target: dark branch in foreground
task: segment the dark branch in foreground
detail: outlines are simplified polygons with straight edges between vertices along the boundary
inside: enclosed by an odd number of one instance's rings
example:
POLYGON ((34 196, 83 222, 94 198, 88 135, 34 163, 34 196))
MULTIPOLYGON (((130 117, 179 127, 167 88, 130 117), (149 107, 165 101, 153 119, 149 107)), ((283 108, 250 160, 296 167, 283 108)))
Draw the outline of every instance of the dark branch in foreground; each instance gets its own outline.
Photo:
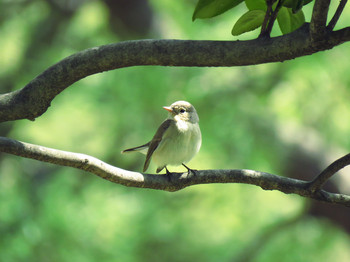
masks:
POLYGON ((21 89, 7 94, 0 95, 0 122, 22 119, 33 120, 43 114, 48 108, 52 100, 61 92, 74 83, 83 78, 93 74, 124 67, 152 65, 171 66, 211 66, 220 67, 253 65, 274 62, 280 62, 330 49, 338 45, 350 40, 350 27, 345 28, 338 31, 324 32, 324 14, 322 10, 313 19, 313 26, 322 30, 322 37, 318 39, 316 44, 310 36, 309 24, 306 24, 297 30, 287 35, 271 38, 262 38, 246 41, 204 41, 182 40, 147 40, 129 41, 106 45, 89 49, 79 52, 60 61, 46 70, 21 89))
POLYGON ((340 17, 340 16, 342 13, 344 9, 347 2, 347 0, 340 0, 340 2, 336 11, 334 15, 329 23, 327 27, 328 30, 333 30, 340 17))
MULTIPOLYGON (((222 183, 242 183, 256 185, 265 190, 277 190, 287 194, 293 193, 305 197, 321 201, 338 204, 350 207, 350 196, 342 194, 331 193, 321 189, 317 189, 316 191, 310 190, 310 182, 279 176, 263 172, 248 170, 198 170, 195 176, 184 173, 172 173, 170 181, 166 175, 160 175, 146 174, 124 170, 105 163, 96 158, 83 154, 67 152, 26 143, 2 137, 0 137, 0 152, 4 152, 23 157, 30 158, 59 165, 72 167, 92 173, 100 177, 115 183, 131 187, 147 188, 168 191, 177 191, 189 186, 199 184, 222 183)), ((336 162, 329 167, 332 171, 336 170, 330 167, 333 165, 338 166, 336 162)), ((327 168, 324 172, 327 172, 327 168)))
POLYGON ((326 33, 326 25, 329 8, 330 2, 330 0, 315 0, 314 8, 313 9, 312 16, 310 24, 310 37, 316 44, 323 38, 326 33))

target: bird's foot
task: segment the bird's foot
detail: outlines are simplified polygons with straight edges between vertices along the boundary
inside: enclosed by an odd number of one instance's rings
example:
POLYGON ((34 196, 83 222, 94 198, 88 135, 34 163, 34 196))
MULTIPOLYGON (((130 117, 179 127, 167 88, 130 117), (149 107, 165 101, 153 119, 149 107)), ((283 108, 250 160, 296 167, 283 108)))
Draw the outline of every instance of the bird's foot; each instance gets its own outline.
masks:
POLYGON ((166 176, 167 176, 169 182, 171 182, 171 172, 165 167, 166 172, 166 176))
POLYGON ((182 162, 182 164, 188 171, 188 175, 193 174, 195 177, 196 175, 197 170, 191 169, 184 164, 182 162))

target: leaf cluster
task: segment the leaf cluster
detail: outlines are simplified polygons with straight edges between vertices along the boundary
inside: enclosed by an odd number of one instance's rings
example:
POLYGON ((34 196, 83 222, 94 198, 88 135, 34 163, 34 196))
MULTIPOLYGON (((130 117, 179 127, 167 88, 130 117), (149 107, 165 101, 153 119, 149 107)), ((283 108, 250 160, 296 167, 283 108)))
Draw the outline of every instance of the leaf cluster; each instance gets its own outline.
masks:
POLYGON ((277 19, 279 27, 283 35, 293 32, 305 23, 305 17, 302 8, 313 0, 199 0, 193 13, 192 20, 201 19, 206 19, 218 16, 231 9, 235 8, 243 2, 246 4, 247 11, 242 14, 235 23, 231 31, 232 35, 237 36, 261 27, 261 35, 267 34, 269 35, 275 19, 277 19))

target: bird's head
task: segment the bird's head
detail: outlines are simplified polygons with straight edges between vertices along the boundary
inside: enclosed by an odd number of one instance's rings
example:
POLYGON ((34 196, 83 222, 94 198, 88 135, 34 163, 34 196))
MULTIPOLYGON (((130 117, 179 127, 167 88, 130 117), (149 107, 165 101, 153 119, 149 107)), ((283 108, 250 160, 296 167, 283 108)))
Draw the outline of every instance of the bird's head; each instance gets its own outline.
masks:
POLYGON ((189 102, 183 101, 179 101, 175 102, 171 105, 167 107, 162 107, 169 112, 170 117, 174 119, 176 121, 187 121, 193 123, 198 123, 199 119, 197 113, 195 109, 189 102))

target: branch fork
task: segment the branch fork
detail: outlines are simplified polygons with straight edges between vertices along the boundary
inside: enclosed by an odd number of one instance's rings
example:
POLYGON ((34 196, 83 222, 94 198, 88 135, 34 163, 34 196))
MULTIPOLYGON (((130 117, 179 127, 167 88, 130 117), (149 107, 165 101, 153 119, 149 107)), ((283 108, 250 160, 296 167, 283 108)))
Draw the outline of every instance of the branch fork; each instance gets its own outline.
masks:
POLYGON ((326 182, 335 174, 340 170, 345 167, 349 165, 350 165, 350 154, 348 154, 340 158, 335 161, 319 174, 314 180, 309 183, 308 189, 311 193, 315 193, 321 190, 321 189, 326 182))

